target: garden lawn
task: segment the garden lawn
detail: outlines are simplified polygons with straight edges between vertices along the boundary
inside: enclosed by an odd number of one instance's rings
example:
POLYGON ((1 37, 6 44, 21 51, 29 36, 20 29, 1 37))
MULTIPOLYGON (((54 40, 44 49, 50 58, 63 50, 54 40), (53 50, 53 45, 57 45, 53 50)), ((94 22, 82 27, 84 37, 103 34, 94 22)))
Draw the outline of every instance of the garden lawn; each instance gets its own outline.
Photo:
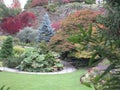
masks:
POLYGON ((5 85, 9 87, 11 87, 11 89, 9 90, 92 90, 91 88, 87 88, 87 87, 81 84, 80 83, 80 76, 84 74, 87 71, 84 69, 80 70, 78 70, 74 72, 65 74, 49 75, 36 75, 20 74, 16 73, 4 72, 0 72, 0 86, 5 85))

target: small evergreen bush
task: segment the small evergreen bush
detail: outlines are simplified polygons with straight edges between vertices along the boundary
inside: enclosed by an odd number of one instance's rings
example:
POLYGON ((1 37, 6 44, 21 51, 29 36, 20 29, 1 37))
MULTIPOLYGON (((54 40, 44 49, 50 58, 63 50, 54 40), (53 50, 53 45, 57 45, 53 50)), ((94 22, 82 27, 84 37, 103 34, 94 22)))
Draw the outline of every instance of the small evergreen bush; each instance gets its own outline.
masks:
POLYGON ((1 56, 0 57, 3 58, 8 58, 13 56, 13 40, 11 36, 8 36, 4 42, 3 43, 1 49, 1 56))
POLYGON ((20 30, 21 31, 17 33, 17 37, 19 38, 21 42, 28 43, 35 42, 36 40, 37 35, 38 37, 38 31, 30 27, 25 27, 24 29, 20 30))

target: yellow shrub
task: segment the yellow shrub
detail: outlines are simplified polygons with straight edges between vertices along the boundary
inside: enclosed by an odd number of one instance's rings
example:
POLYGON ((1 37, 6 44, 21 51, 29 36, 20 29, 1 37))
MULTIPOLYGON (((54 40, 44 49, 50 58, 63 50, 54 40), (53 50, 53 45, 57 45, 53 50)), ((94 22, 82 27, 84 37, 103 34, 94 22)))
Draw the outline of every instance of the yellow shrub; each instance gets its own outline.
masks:
POLYGON ((2 41, 6 39, 8 37, 6 36, 0 36, 0 41, 2 41))
POLYGON ((14 49, 14 53, 17 54, 22 54, 25 50, 23 47, 19 46, 14 46, 13 49, 14 49))

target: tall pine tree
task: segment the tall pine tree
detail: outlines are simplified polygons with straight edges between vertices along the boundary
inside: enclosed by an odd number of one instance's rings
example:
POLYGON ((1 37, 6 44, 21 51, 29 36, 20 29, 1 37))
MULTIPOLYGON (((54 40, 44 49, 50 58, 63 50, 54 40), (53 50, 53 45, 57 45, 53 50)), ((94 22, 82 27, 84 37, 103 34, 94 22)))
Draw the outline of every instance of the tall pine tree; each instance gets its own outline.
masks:
POLYGON ((51 37, 54 35, 54 31, 52 27, 51 26, 51 22, 47 13, 46 13, 43 18, 43 21, 39 29, 39 34, 37 40, 37 42, 46 41, 44 42, 49 42, 51 37))

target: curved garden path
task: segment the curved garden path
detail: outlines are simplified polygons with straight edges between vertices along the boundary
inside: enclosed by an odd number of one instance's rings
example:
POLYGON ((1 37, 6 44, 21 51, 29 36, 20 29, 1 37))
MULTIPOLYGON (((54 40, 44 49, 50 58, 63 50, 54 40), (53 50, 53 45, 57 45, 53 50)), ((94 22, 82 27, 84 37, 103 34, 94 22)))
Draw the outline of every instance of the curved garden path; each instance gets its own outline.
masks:
POLYGON ((73 72, 77 70, 68 62, 64 61, 62 61, 62 62, 64 66, 63 70, 62 71, 54 72, 44 72, 46 73, 38 72, 30 72, 20 71, 18 70, 5 67, 0 67, 0 70, 3 71, 11 72, 18 73, 31 74, 63 74, 73 72))

